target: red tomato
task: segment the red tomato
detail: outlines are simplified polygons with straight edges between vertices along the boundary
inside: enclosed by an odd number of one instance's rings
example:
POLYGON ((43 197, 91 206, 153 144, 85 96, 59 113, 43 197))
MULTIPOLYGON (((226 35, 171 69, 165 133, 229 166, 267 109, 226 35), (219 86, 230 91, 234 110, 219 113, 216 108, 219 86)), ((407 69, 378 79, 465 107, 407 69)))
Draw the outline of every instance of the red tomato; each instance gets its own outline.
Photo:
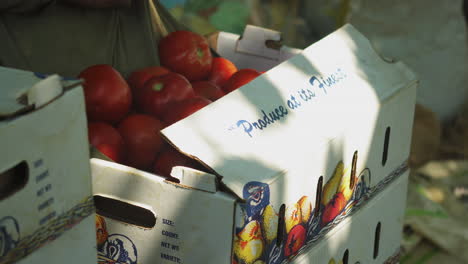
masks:
POLYGON ((225 93, 227 94, 248 83, 260 75, 262 74, 254 69, 250 69, 246 68, 248 69, 242 69, 233 74, 231 77, 222 88, 225 93))
POLYGON ((176 122, 185 118, 199 110, 212 102, 208 99, 200 96, 195 96, 175 103, 171 105, 167 109, 163 115, 163 120, 166 124, 171 125, 176 122))
POLYGON ((129 85, 132 90, 134 97, 137 97, 138 92, 141 90, 145 82, 154 77, 162 76, 167 74, 171 71, 163 67, 159 66, 151 66, 153 67, 148 67, 132 72, 129 76, 127 80, 129 85))
POLYGON ((169 73, 159 77, 152 78, 146 82, 140 94, 138 104, 142 111, 155 116, 155 117, 162 118, 162 114, 169 105, 175 102, 183 100, 187 98, 195 96, 193 89, 189 81, 181 75, 176 73, 169 73))
POLYGON ((134 167, 139 169, 146 170, 150 169, 157 155, 161 150, 165 142, 160 134, 160 130, 166 126, 161 121, 151 116, 142 114, 135 114, 127 117, 119 124, 118 129, 123 138, 127 148, 127 154, 126 165, 134 167))
POLYGON ((88 135, 89 143, 98 149, 101 153, 118 163, 122 163, 124 161, 125 151, 125 146, 124 141, 119 132, 114 127, 109 124, 102 122, 89 122, 88 125, 88 135))
POLYGON ((173 167, 176 166, 182 166, 204 171, 203 166, 196 161, 184 155, 171 146, 167 147, 158 156, 154 164, 154 173, 161 176, 166 177, 172 177, 170 174, 173 167))
POLYGON ((214 57, 212 60, 212 68, 208 77, 208 81, 209 81, 215 84, 220 87, 222 87, 234 73, 238 71, 237 67, 229 60, 225 58, 221 57, 214 57))
POLYGON ((132 100, 132 95, 129 86, 121 74, 109 65, 102 64, 91 66, 82 71, 77 77, 84 79, 83 85, 85 98, 87 116, 89 121, 102 121, 111 123, 115 123, 121 120, 128 112, 131 106, 132 100))
POLYGON ((185 76, 188 80, 192 81, 201 80, 207 77, 211 70, 212 57, 207 39, 200 35, 193 32, 182 30, 172 32, 160 40, 158 46, 160 61, 162 66, 166 67, 172 71, 176 72, 185 76))
POLYGON ((208 99, 212 101, 215 101, 225 95, 224 91, 218 86, 208 81, 198 81, 192 83, 192 87, 196 95, 201 96, 208 99))

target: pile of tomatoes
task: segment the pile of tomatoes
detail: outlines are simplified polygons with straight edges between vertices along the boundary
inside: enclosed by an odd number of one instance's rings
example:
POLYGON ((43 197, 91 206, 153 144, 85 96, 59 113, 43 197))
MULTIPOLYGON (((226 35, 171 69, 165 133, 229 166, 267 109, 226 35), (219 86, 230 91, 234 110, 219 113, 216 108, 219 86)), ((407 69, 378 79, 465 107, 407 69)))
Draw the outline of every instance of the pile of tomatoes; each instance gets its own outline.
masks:
POLYGON ((232 62, 225 58, 213 56, 206 38, 191 31, 175 31, 160 40, 158 49, 161 65, 135 70, 126 79, 114 68, 106 64, 93 65, 83 70, 78 77, 84 80, 83 84, 88 122, 88 134, 90 143, 113 161, 163 176, 168 177, 173 166, 179 165, 204 170, 200 164, 177 151, 162 138, 160 130, 190 115, 259 76, 261 73, 253 69, 238 69, 232 62))

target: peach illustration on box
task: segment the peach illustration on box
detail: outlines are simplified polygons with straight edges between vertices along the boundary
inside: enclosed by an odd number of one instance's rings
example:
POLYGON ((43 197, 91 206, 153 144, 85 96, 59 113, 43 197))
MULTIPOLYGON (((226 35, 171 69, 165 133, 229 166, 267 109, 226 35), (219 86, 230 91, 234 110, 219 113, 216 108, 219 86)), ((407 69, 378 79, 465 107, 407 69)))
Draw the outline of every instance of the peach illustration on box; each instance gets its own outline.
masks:
POLYGON ((298 252, 304 245, 306 241, 306 231, 303 225, 297 224, 299 225, 294 226, 288 233, 286 244, 284 251, 285 258, 286 257, 290 257, 288 256, 296 255, 298 252))
MULTIPOLYGON (((353 207, 370 189, 368 185, 370 178, 362 177, 358 180, 352 172, 351 166, 345 167, 343 162, 338 162, 331 177, 323 187, 318 208, 315 208, 315 201, 309 196, 305 195, 299 198, 297 202, 284 205, 280 208, 275 208, 270 202, 270 189, 268 184, 254 181, 244 185, 243 196, 246 202, 242 208, 243 219, 238 221, 234 239, 233 254, 233 263, 240 264, 277 264, 284 263, 296 255, 307 245, 314 242, 318 236, 326 232, 336 224, 338 217, 344 218, 353 207)), ((367 174, 371 173, 366 168, 367 174)))
POLYGON ((322 226, 323 226, 332 221, 341 213, 350 199, 353 193, 354 186, 350 186, 351 182, 351 174, 349 168, 344 169, 344 164, 340 161, 337 165, 333 173, 332 177, 325 185, 323 189, 322 201, 321 201, 324 208, 323 210, 321 222, 322 226))
POLYGON ((137 251, 135 246, 131 239, 124 235, 120 234, 109 234, 107 230, 107 225, 104 218, 101 216, 96 214, 96 232, 98 255, 98 264, 137 264, 137 251))
POLYGON ((248 223, 241 232, 238 233, 235 239, 234 244, 234 253, 242 263, 251 264, 255 261, 259 259, 263 253, 264 248, 262 235, 260 223, 254 219, 248 223))

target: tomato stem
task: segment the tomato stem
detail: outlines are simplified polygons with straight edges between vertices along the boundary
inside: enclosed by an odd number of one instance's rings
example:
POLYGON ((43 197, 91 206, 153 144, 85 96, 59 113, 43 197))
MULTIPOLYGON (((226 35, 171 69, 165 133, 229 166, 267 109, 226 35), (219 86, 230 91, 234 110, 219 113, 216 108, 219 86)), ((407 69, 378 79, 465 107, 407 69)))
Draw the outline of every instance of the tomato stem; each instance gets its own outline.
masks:
POLYGON ((197 51, 197 57, 201 59, 202 58, 203 58, 204 53, 202 49, 198 48, 197 51))
POLYGON ((164 85, 161 83, 155 83, 157 84, 153 85, 152 89, 155 91, 160 91, 162 90, 164 85))

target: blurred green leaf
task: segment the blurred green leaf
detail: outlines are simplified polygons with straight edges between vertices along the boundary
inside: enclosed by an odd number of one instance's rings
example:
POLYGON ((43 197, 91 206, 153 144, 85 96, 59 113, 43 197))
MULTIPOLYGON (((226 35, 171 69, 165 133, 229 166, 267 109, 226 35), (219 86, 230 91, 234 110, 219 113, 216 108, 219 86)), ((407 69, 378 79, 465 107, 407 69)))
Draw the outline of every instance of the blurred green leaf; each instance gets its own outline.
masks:
POLYGON ((180 21, 182 18, 184 14, 184 8, 180 6, 179 6, 169 9, 170 14, 177 20, 180 21))
POLYGON ((209 19, 212 25, 219 30, 237 34, 241 34, 248 20, 249 15, 249 11, 244 1, 238 1, 233 0, 229 1, 224 1, 219 5, 217 10, 209 19))
POLYGON ((174 18, 180 23, 192 31, 202 35, 206 35, 217 31, 217 28, 210 24, 210 22, 205 18, 190 12, 186 12, 183 7, 178 6, 169 10, 169 11, 174 18))
POLYGON ((214 7, 218 5, 223 1, 221 0, 188 0, 185 4, 185 6, 184 7, 187 12, 195 13, 205 9, 208 9, 214 7))
POLYGON ((202 35, 206 35, 214 32, 217 31, 217 28, 210 24, 210 22, 206 19, 202 17, 195 15, 190 15, 188 14, 183 17, 181 21, 182 23, 193 31, 197 33, 202 35))

